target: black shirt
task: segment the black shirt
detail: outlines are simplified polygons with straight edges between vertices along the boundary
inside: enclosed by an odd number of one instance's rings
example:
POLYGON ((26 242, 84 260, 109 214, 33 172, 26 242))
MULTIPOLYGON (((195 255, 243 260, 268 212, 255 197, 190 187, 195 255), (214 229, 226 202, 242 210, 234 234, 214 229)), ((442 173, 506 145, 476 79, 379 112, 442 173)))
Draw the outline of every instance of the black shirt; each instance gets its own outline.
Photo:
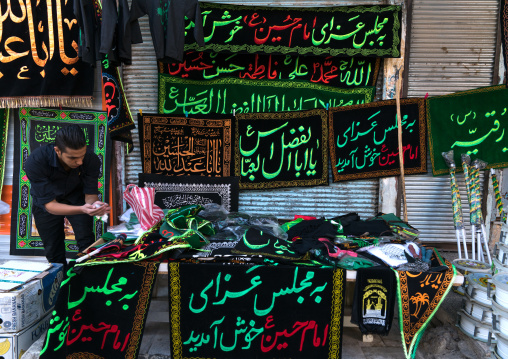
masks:
POLYGON ((45 210, 44 205, 56 199, 56 202, 73 205, 80 205, 84 204, 84 194, 98 194, 98 181, 101 163, 97 155, 90 151, 86 152, 82 165, 67 172, 60 163, 54 148, 54 144, 48 144, 33 151, 27 159, 24 166, 24 170, 30 182, 31 188, 31 194, 34 205, 39 207, 45 210))

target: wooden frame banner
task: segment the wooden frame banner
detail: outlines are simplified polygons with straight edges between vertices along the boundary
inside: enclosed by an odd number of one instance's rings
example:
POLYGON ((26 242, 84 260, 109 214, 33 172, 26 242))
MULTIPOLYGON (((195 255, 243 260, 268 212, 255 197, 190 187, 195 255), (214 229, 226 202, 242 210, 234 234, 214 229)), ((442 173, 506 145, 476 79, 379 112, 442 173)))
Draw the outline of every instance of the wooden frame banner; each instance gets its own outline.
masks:
MULTIPOLYGON (((329 144, 333 178, 334 182, 348 180, 381 177, 400 175, 400 164, 398 154, 398 134, 396 100, 387 100, 356 106, 333 108, 329 109, 329 144)), ((424 99, 401 99, 401 111, 403 135, 404 173, 409 174, 426 173, 426 138, 425 103, 424 99)))
POLYGON ((204 81, 189 80, 159 73, 158 112, 164 114, 178 114, 183 115, 187 112, 190 116, 198 114, 207 115, 212 113, 223 114, 259 112, 277 112, 307 110, 318 108, 336 107, 367 103, 374 100, 375 87, 337 88, 308 82, 273 80, 248 80, 236 78, 226 78, 204 81))
POLYGON ((78 58, 78 47, 80 31, 73 10, 73 2, 59 0, 53 1, 41 0, 30 4, 26 4, 22 2, 2 2, 4 9, 2 16, 2 26, 0 35, 0 47, 2 51, 0 58, 1 67, 0 76, 0 107, 42 106, 40 107, 61 106, 91 107, 94 85, 94 68, 78 58))
POLYGON ((348 88, 362 86, 375 86, 381 62, 381 58, 366 57, 360 58, 352 57, 312 56, 264 54, 218 53, 199 51, 186 51, 182 62, 176 62, 168 63, 158 62, 159 73, 194 80, 210 80, 229 77, 250 80, 294 80, 332 86, 333 87, 348 88))
MULTIPOLYGON (((434 175, 449 174, 449 169, 440 153, 454 150, 455 163, 460 164, 462 153, 470 155, 472 159, 477 158, 487 162, 487 168, 502 168, 508 166, 508 132, 504 138, 508 123, 508 113, 507 109, 508 97, 508 89, 503 85, 480 88, 441 96, 432 97, 427 99, 427 121, 432 170, 434 175)), ((457 166, 456 171, 462 171, 461 166, 457 166)))
POLYGON ((348 56, 400 57, 401 5, 351 6, 308 8, 270 7, 231 5, 211 3, 200 3, 202 14, 205 46, 201 47, 195 43, 190 30, 193 24, 189 23, 186 38, 185 50, 203 50, 217 52, 225 51, 230 53, 243 52, 253 53, 348 56))
POLYGON ((194 176, 168 176, 157 174, 151 174, 139 173, 139 186, 155 188, 155 196, 154 203, 163 209, 173 209, 188 205, 195 204, 203 206, 212 203, 216 203, 222 206, 229 212, 234 212, 238 211, 239 188, 239 177, 216 177, 194 176))
POLYGON ((211 177, 229 177, 232 171, 232 154, 234 146, 232 116, 211 114, 208 118, 185 117, 155 114, 138 115, 142 168, 144 173, 151 173, 162 174, 171 176, 196 175, 211 177))
POLYGON ((292 358, 297 359, 318 358, 341 359, 344 312, 345 270, 291 266, 285 265, 274 266, 203 263, 196 264, 184 263, 170 263, 168 283, 169 291, 171 359, 196 358, 292 358))
POLYGON ((69 268, 60 289, 41 351, 40 359, 52 359, 87 358, 104 359, 108 358, 129 359, 138 357, 156 278, 160 262, 143 261, 134 263, 117 263, 83 268, 78 275, 69 268))
POLYGON ((240 177, 240 189, 257 189, 302 186, 328 185, 328 138, 327 115, 326 110, 320 109, 313 110, 271 113, 257 113, 239 114, 236 118, 236 140, 237 146, 235 150, 235 175, 240 177))
MULTIPOLYGON (((88 148, 93 148, 101 162, 100 175, 98 181, 99 199, 103 201, 108 198, 109 168, 109 139, 107 135, 107 117, 105 112, 91 112, 68 110, 42 109, 24 107, 15 112, 14 164, 11 227, 11 234, 10 255, 25 255, 44 256, 44 249, 32 216, 32 198, 30 194, 30 183, 24 170, 24 163, 34 149, 54 142, 55 135, 59 128, 68 124, 78 124, 83 130, 87 139, 88 148)), ((65 228, 66 234, 65 246, 67 251, 77 253, 78 249, 70 224, 66 224, 65 228)), ((94 228, 96 239, 100 238, 105 230, 105 224, 100 219, 94 218, 94 228)))

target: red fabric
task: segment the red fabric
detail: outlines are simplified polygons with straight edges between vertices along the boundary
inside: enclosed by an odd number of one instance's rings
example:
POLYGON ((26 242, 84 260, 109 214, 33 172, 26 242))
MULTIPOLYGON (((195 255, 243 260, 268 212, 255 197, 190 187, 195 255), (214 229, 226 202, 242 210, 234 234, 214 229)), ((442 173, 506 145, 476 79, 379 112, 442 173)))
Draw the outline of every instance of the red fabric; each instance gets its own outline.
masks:
POLYGON ((146 231, 152 227, 164 217, 164 213, 160 207, 154 204, 155 189, 148 187, 139 187, 133 184, 129 184, 124 191, 123 196, 126 201, 131 207, 135 213, 140 223, 142 229, 146 231))
POLYGON ((314 220, 318 218, 316 217, 301 215, 295 215, 294 218, 294 220, 301 218, 305 220, 314 220))

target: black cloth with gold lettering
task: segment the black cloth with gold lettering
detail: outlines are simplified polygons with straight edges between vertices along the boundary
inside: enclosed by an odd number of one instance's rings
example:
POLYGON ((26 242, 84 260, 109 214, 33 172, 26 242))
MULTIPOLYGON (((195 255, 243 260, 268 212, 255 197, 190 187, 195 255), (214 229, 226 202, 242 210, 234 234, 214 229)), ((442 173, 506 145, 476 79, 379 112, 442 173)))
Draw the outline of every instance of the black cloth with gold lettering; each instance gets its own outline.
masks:
POLYGON ((194 175, 212 177, 229 177, 232 173, 234 142, 233 127, 234 123, 233 116, 214 114, 188 117, 175 115, 151 114, 138 115, 142 167, 143 173, 153 173, 173 176, 194 175))
POLYGON ((388 335, 391 327, 394 313, 394 306, 396 298, 396 279, 395 274, 390 267, 377 266, 372 268, 361 268, 357 269, 357 273, 352 311, 351 322, 357 324, 363 334, 371 334, 388 335))
POLYGON ((68 269, 60 290, 42 349, 40 359, 62 359, 66 358, 127 359, 138 357, 145 324, 159 264, 155 262, 142 262, 95 266, 83 268, 77 274, 72 268, 68 269))
POLYGON ((73 2, 60 0, 54 1, 42 0, 25 4, 21 2, 12 2, 6 7, 5 17, 2 21, 2 27, 0 41, 0 48, 5 49, 0 56, 0 107, 38 106, 43 107, 57 106, 91 107, 94 84, 94 77, 93 68, 88 64, 81 62, 78 56, 79 28, 73 13, 73 2))

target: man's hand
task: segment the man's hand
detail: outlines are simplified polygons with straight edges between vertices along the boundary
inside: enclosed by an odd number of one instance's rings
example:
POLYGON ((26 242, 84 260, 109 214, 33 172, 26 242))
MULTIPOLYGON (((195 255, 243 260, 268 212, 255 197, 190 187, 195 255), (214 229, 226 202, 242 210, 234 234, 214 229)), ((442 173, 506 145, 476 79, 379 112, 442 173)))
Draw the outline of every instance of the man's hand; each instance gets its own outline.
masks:
POLYGON ((97 201, 92 204, 85 204, 82 206, 83 212, 91 216, 102 216, 107 213, 111 210, 111 207, 106 203, 99 201, 97 201))

